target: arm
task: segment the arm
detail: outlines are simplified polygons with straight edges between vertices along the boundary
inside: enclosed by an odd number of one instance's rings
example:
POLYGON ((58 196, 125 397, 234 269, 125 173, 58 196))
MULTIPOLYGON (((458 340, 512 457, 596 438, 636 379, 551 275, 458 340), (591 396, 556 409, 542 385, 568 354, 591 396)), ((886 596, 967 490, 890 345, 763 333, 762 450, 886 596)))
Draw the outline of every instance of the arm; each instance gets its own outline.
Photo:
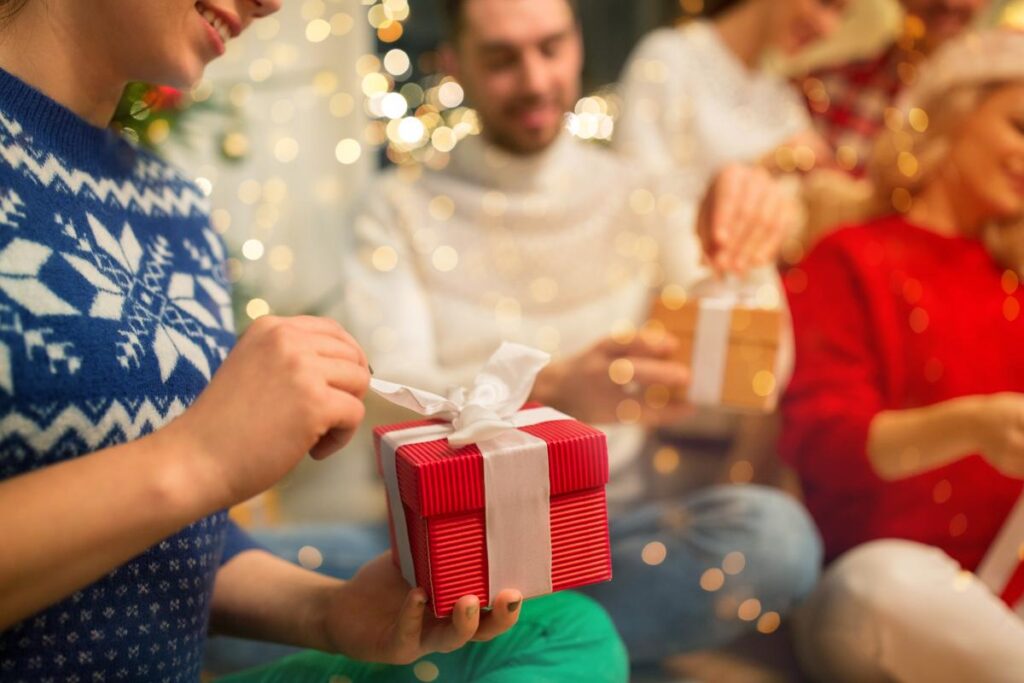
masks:
POLYGON ((868 450, 873 465, 882 477, 889 480, 901 479, 951 463, 968 455, 979 453, 994 467, 1010 477, 1024 478, 1024 395, 1011 393, 968 396, 921 408, 880 413, 872 423, 869 435, 868 450))
POLYGON ((307 452, 322 458, 345 444, 362 417, 362 398, 369 380, 365 357, 343 329, 331 321, 310 318, 282 319, 262 318, 249 329, 189 410, 162 430, 136 441, 90 454, 0 483, 0 519, 5 524, 0 562, 0 629, 9 626, 91 583, 161 539, 216 510, 248 498, 280 480, 307 452))
POLYGON ((886 411, 878 414, 871 423, 867 449, 871 464, 880 477, 889 481, 904 479, 942 466, 980 450, 977 435, 977 397, 966 397, 916 409, 886 411))
POLYGON ((780 454, 797 470, 805 484, 827 491, 855 495, 878 484, 879 476, 867 455, 868 432, 875 417, 886 408, 883 395, 882 346, 883 335, 877 333, 865 295, 859 286, 860 279, 842 245, 832 240, 820 245, 787 277, 788 299, 793 322, 796 362, 793 375, 782 402, 783 428, 780 440, 780 454))
POLYGON ((189 436, 173 426, 148 437, 11 479, 0 483, 0 516, 6 528, 2 531, 4 552, 0 553, 0 630, 91 583, 189 523, 225 506, 229 501, 227 488, 215 479, 194 454, 199 451, 189 436))
POLYGON ((211 612, 211 629, 218 633, 344 654, 359 660, 400 664, 409 663, 433 651, 449 652, 472 640, 489 640, 508 630, 518 619, 522 595, 516 591, 501 591, 491 611, 482 615, 477 597, 467 595, 458 601, 451 619, 437 620, 426 610, 426 598, 421 589, 410 590, 387 554, 379 557, 363 567, 351 581, 342 581, 311 572, 260 550, 241 553, 220 568, 215 584, 211 612))

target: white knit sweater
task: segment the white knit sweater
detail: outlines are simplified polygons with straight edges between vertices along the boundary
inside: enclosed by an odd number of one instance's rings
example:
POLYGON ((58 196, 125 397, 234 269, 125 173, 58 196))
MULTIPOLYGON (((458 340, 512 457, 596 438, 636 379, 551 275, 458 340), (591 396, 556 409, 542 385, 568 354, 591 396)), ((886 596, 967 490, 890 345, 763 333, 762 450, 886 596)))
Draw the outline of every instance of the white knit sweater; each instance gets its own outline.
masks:
POLYGON ((624 111, 614 136, 615 147, 656 173, 671 170, 688 174, 693 187, 701 187, 726 163, 756 161, 795 135, 809 129, 811 124, 799 94, 788 82, 762 69, 749 69, 726 47, 712 23, 698 20, 681 28, 661 29, 644 38, 631 57, 623 75, 622 92, 624 111))
MULTIPOLYGON (((354 225, 354 243, 349 251, 348 326, 366 349, 378 377, 439 392, 468 383, 503 339, 536 346, 557 356, 573 355, 616 330, 644 323, 655 289, 668 281, 686 286, 706 276, 693 226, 694 208, 679 198, 678 180, 667 176, 654 184, 616 156, 563 135, 546 153, 526 158, 510 156, 474 137, 458 145, 445 171, 389 172, 375 185, 354 225)), ((602 426, 609 435, 614 488, 627 498, 630 485, 615 475, 640 453, 645 433, 636 427, 602 426)), ((385 409, 371 403, 368 423, 394 419, 385 409)))

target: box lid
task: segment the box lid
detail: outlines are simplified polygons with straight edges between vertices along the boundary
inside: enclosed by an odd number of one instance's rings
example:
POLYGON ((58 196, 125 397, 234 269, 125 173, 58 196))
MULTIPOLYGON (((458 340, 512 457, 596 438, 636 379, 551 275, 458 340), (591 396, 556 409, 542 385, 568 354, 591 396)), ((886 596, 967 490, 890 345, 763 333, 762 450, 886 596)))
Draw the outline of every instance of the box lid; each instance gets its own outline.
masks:
MULTIPOLYGON (((416 513, 425 517, 483 510, 485 501, 484 490, 483 458, 477 446, 471 445, 455 450, 443 439, 400 447, 396 464, 400 494, 405 504, 416 513)), ((548 442, 549 472, 552 496, 605 486, 608 481, 608 464, 606 438, 603 432, 574 420, 561 420, 525 427, 522 431, 548 442)), ((380 449, 382 436, 390 432, 437 423, 431 419, 376 427, 374 431, 374 443, 380 468, 380 449)), ((540 407, 534 404, 523 409, 540 407)))

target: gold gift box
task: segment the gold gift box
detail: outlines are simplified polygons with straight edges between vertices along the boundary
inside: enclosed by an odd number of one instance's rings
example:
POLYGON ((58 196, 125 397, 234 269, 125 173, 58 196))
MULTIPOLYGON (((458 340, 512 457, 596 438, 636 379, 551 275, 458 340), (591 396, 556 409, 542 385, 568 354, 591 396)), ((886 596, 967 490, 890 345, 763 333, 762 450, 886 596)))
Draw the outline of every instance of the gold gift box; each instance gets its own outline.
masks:
MULTIPOLYGON (((780 310, 739 305, 732 310, 728 339, 728 345, 720 400, 714 405, 745 412, 771 412, 776 407, 778 387, 777 371, 784 314, 780 310)), ((665 331, 678 338, 680 344, 674 358, 693 370, 694 349, 700 310, 700 300, 687 298, 683 293, 669 288, 656 299, 650 319, 645 327, 652 331, 665 331)))

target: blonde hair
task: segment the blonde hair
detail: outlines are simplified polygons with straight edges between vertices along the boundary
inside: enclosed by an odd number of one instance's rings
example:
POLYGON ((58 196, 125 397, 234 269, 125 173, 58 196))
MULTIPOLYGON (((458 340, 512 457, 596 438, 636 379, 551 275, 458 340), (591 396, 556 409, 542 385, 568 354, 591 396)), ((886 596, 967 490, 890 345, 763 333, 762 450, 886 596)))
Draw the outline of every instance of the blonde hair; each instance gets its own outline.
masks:
POLYGON ((887 129, 876 141, 868 166, 868 176, 874 187, 875 199, 879 206, 891 207, 901 211, 908 208, 905 203, 924 188, 936 175, 947 158, 956 132, 963 122, 999 84, 994 82, 979 82, 955 86, 951 91, 937 95, 932 102, 923 102, 903 111, 899 111, 887 121, 887 129))
MULTIPOLYGON (((1024 31, 1004 27, 964 35, 945 44, 923 66, 917 80, 886 115, 886 128, 876 141, 868 162, 867 179, 857 180, 837 171, 815 171, 805 180, 803 190, 807 216, 804 243, 813 242, 823 233, 843 223, 859 223, 894 211, 905 212, 910 209, 914 198, 934 179, 948 159, 958 128, 996 89, 1005 85, 1024 81, 1024 31)), ((1024 272, 1024 222, 1019 225, 991 226, 985 231, 985 241, 994 257, 1005 267, 1024 272)))

